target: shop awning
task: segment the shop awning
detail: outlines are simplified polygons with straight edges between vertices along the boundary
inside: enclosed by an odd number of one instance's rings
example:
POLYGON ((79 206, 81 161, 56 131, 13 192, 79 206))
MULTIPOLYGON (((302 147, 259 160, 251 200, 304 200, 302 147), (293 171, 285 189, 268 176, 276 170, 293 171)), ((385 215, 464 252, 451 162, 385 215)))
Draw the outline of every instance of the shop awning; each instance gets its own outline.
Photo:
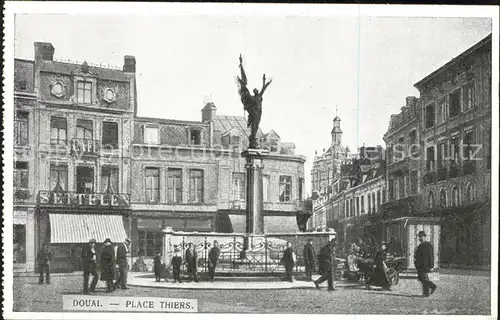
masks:
POLYGON ((112 242, 121 242, 127 237, 123 222, 121 215, 109 215, 87 214, 49 214, 50 220, 50 225, 51 243, 85 243, 94 238, 98 242, 103 242, 106 238, 110 238, 112 242))

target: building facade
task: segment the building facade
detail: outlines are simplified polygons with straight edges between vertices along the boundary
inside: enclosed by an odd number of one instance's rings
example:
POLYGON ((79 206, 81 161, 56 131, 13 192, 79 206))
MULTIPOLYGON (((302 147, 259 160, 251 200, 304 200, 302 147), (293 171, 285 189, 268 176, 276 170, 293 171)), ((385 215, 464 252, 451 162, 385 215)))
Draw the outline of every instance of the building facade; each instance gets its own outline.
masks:
POLYGON ((490 219, 491 215, 490 201, 491 197, 491 108, 492 50, 491 35, 490 35, 414 85, 420 92, 422 107, 421 111, 423 150, 425 154, 420 164, 423 175, 422 186, 422 211, 442 218, 441 247, 443 261, 454 264, 489 264, 491 251, 490 229, 491 223, 490 219))
POLYGON ((136 110, 135 87, 135 59, 131 56, 125 56, 123 69, 107 69, 89 65, 85 62, 80 64, 55 61, 53 57, 55 49, 50 43, 35 43, 35 61, 16 61, 17 67, 31 65, 32 73, 21 76, 15 81, 32 81, 28 88, 33 90, 32 101, 28 109, 24 100, 16 104, 16 125, 20 139, 15 140, 16 149, 23 147, 25 154, 16 154, 15 189, 16 195, 25 194, 27 203, 36 204, 32 224, 28 210, 26 245, 30 247, 24 268, 33 270, 36 251, 43 242, 52 244, 54 256, 52 265, 54 269, 78 268, 69 257, 78 255, 78 244, 105 233, 121 242, 127 234, 126 227, 130 225, 129 173, 130 157, 129 150, 132 122, 136 110), (27 121, 27 142, 23 142, 22 121, 27 121), (26 183, 23 172, 28 172, 26 183), (28 184, 28 192, 22 190, 28 184))

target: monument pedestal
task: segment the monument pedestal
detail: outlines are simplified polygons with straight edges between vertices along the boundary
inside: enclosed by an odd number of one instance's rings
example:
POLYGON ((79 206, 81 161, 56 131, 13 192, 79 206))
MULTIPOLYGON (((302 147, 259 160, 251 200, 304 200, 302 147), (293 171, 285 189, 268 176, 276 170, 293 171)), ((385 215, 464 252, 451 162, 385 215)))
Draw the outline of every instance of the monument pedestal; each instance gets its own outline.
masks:
MULTIPOLYGON (((246 224, 245 233, 248 235, 261 235, 264 233, 263 208, 263 179, 262 170, 264 166, 263 163, 263 158, 270 153, 266 150, 260 149, 247 149, 241 155, 246 158, 246 164, 245 166, 247 171, 246 178, 247 183, 246 208, 246 224)), ((248 248, 248 241, 245 241, 245 248, 248 248)))

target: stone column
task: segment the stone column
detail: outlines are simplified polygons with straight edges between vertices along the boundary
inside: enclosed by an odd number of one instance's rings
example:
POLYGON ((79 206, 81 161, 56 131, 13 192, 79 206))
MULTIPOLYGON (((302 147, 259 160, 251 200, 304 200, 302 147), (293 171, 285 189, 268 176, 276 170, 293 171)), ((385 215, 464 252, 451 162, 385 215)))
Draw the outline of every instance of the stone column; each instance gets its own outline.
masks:
POLYGON ((246 197, 246 224, 245 233, 248 235, 262 235, 264 231, 264 225, 262 213, 263 213, 263 178, 262 173, 264 156, 268 154, 268 150, 252 149, 248 149, 242 153, 242 156, 246 158, 246 164, 245 166, 247 171, 246 188, 247 192, 246 197))
POLYGON ((171 239, 173 235, 173 230, 171 227, 167 227, 161 231, 164 233, 163 250, 163 259, 167 267, 171 267, 171 262, 173 255, 173 248, 171 244, 171 239))

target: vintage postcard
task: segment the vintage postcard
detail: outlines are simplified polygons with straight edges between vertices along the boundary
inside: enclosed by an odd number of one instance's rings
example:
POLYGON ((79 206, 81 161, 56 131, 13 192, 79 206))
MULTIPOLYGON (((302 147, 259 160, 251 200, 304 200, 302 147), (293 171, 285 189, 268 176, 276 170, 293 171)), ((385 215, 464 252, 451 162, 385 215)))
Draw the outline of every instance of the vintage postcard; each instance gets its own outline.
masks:
POLYGON ((3 317, 9 319, 100 319, 188 317, 293 317, 333 315, 349 318, 364 316, 467 315, 490 319, 497 318, 498 246, 499 6, 340 5, 47 2, 7 2, 5 8, 3 95, 4 150, 3 201, 3 317))

